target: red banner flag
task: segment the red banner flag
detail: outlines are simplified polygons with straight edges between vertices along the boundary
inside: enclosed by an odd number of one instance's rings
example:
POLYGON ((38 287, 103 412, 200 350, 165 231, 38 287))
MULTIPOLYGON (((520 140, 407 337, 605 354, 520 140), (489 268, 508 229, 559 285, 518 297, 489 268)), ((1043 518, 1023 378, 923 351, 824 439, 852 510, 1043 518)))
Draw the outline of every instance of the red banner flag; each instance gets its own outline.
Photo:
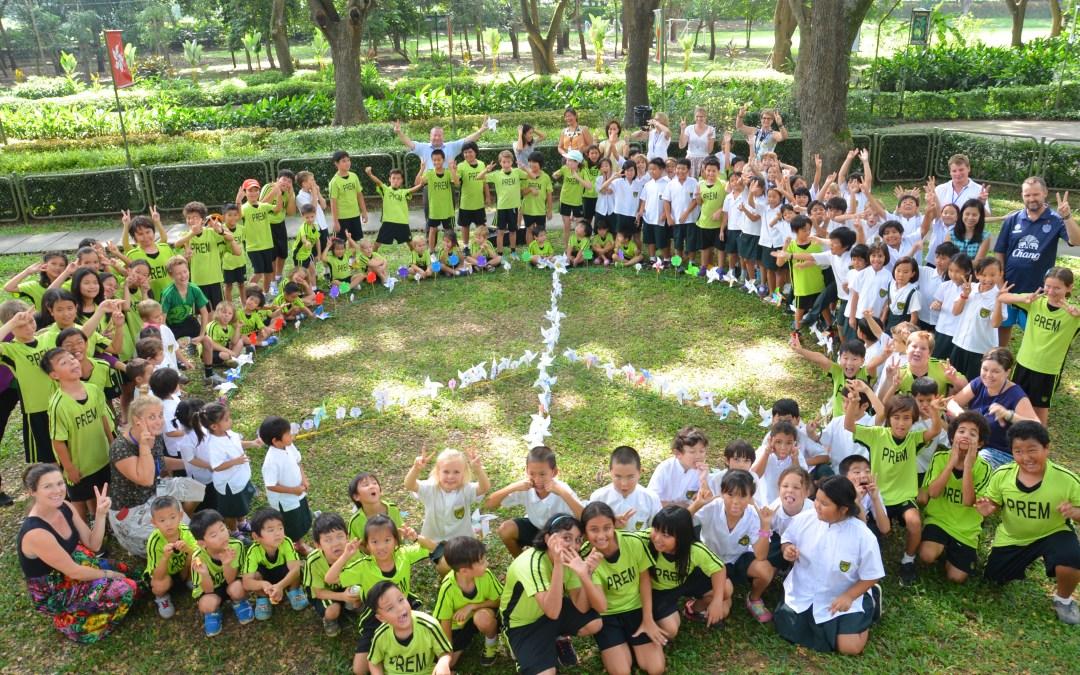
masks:
POLYGON ((133 85, 133 75, 126 60, 124 52, 124 46, 120 30, 105 30, 105 38, 111 66, 114 84, 117 89, 133 85))

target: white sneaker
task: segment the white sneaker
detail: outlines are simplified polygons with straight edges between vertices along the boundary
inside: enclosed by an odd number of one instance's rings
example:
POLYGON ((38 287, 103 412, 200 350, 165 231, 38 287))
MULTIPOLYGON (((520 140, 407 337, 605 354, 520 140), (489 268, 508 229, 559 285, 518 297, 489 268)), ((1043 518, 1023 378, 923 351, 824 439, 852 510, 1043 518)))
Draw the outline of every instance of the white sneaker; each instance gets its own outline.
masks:
POLYGON ((173 617, 175 613, 175 609, 170 595, 167 594, 163 596, 155 596, 154 601, 156 605, 159 616, 164 619, 169 619, 173 617))

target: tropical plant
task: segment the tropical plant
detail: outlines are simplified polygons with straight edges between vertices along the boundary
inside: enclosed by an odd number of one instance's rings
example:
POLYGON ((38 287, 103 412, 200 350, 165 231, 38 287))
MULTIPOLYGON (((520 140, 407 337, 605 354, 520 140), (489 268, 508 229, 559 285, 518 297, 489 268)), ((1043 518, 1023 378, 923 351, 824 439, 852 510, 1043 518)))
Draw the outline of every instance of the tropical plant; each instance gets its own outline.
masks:
POLYGON ((79 75, 77 72, 78 62, 76 57, 72 54, 65 51, 61 51, 60 61, 60 65, 66 79, 73 88, 77 88, 77 80, 79 75))
POLYGON ((184 43, 184 56, 189 65, 192 69, 191 75, 193 83, 197 81, 198 75, 202 65, 203 47, 195 40, 193 39, 184 43))
POLYGON ((321 30, 315 29, 313 35, 312 46, 318 70, 322 70, 325 65, 325 60, 329 50, 329 44, 326 39, 321 30))
POLYGON ((242 43, 248 62, 248 70, 252 71, 251 59, 252 53, 255 53, 256 61, 256 65, 261 71, 261 64, 258 55, 261 47, 262 39, 261 31, 249 31, 242 36, 242 43))
POLYGON ((595 15, 590 15, 590 26, 588 30, 588 38, 592 45, 596 56, 596 72, 600 74, 603 70, 603 59, 604 43, 610 31, 611 24, 608 18, 595 15))
POLYGON ((492 73, 496 73, 497 69, 499 49, 501 42, 501 34, 498 28, 488 28, 483 31, 482 35, 483 41, 491 58, 491 63, 492 73))
POLYGON ((129 72, 134 73, 136 72, 136 62, 137 46, 131 43, 126 43, 124 46, 124 58, 128 68, 129 72))
POLYGON ((683 51, 683 71, 686 72, 690 70, 690 64, 693 52, 695 40, 694 33, 686 32, 679 39, 679 44, 683 51))

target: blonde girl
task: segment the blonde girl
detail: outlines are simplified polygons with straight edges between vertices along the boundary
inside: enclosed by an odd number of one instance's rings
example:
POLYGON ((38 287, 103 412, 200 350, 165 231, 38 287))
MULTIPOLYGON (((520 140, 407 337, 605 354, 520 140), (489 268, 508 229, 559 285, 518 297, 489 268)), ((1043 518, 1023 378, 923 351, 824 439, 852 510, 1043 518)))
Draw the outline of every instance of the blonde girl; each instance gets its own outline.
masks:
POLYGON ((474 536, 472 527, 471 514, 474 507, 491 486, 484 470, 479 455, 475 450, 470 450, 467 455, 458 450, 446 448, 436 456, 434 468, 426 480, 418 480, 418 476, 433 457, 422 450, 405 478, 404 487, 424 505, 424 513, 421 535, 437 542, 456 536, 474 536))
POLYGON ((408 266, 409 275, 414 278, 418 273, 422 279, 430 278, 433 274, 430 268, 430 260, 425 241, 422 237, 413 237, 409 243, 409 248, 410 260, 408 266))
POLYGON ((235 305, 231 302, 223 301, 216 306, 211 321, 207 324, 206 333, 209 343, 209 349, 204 348, 203 353, 204 366, 223 365, 241 354, 243 350, 242 337, 235 305))

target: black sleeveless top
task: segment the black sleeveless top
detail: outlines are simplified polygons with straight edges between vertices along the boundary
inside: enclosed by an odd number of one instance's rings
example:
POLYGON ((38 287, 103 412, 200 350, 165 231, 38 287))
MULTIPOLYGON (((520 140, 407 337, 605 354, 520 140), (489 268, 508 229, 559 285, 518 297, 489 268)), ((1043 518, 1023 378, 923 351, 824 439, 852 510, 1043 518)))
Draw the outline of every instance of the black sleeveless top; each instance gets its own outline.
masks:
POLYGON ((71 529, 71 535, 67 538, 62 538, 48 522, 36 516, 30 516, 25 519, 20 529, 17 539, 18 558, 23 574, 27 579, 45 576, 55 569, 38 558, 27 558, 22 551, 22 541, 25 534, 36 529, 45 529, 54 536, 59 544, 69 555, 73 553, 79 543, 79 534, 75 527, 71 508, 65 503, 60 506, 60 510, 71 529))

